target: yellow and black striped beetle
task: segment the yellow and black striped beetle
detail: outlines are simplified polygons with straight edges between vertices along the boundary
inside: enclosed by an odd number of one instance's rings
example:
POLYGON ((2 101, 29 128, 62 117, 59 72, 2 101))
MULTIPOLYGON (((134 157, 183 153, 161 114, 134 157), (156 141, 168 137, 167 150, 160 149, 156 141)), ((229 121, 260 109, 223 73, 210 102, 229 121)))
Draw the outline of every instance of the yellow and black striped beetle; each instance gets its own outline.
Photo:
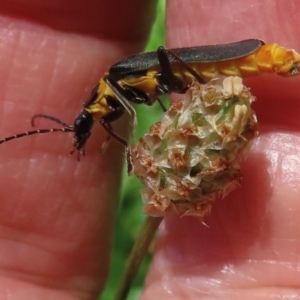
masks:
POLYGON ((81 111, 75 120, 72 127, 53 117, 40 114, 34 116, 32 121, 38 117, 48 118, 60 124, 62 128, 40 129, 17 134, 0 140, 0 144, 18 138, 39 133, 56 132, 74 132, 73 147, 71 153, 78 150, 78 159, 85 154, 84 148, 87 140, 90 136, 92 127, 95 121, 99 121, 109 135, 125 146, 129 173, 131 169, 130 149, 127 140, 114 133, 111 123, 121 117, 126 110, 135 120, 135 111, 131 103, 152 105, 157 99, 163 108, 163 106, 159 100, 160 95, 172 93, 185 93, 194 80, 204 83, 219 74, 229 76, 234 75, 242 77, 254 76, 264 72, 271 73, 276 73, 283 76, 300 74, 300 55, 293 50, 281 47, 274 43, 268 45, 257 39, 250 39, 232 43, 184 48, 170 49, 159 47, 157 51, 136 54, 125 58, 112 66, 106 74, 100 79, 99 83, 92 91, 91 95, 84 105, 81 111))

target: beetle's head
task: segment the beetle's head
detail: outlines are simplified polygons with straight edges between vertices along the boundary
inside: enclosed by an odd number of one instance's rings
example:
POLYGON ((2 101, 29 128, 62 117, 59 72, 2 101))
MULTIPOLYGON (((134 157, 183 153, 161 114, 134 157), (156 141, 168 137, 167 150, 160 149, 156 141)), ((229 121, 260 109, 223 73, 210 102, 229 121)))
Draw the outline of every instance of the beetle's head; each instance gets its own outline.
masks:
POLYGON ((84 149, 86 142, 90 136, 91 134, 91 129, 94 123, 93 119, 92 114, 84 109, 80 113, 77 117, 74 122, 74 129, 73 148, 71 152, 70 151, 71 156, 76 150, 79 152, 78 158, 79 160, 80 154, 85 155, 85 149, 84 149))

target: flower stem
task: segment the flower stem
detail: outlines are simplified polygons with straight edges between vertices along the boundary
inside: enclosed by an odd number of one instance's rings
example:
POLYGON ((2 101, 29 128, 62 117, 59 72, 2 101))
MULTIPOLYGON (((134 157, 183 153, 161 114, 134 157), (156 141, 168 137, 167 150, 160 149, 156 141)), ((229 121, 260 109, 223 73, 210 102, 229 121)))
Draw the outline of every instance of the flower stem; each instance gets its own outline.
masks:
POLYGON ((114 300, 125 300, 127 296, 133 281, 144 258, 148 251, 150 245, 160 224, 164 217, 155 217, 147 216, 141 228, 137 238, 129 256, 125 265, 125 269, 123 273, 117 289, 117 291, 114 300))

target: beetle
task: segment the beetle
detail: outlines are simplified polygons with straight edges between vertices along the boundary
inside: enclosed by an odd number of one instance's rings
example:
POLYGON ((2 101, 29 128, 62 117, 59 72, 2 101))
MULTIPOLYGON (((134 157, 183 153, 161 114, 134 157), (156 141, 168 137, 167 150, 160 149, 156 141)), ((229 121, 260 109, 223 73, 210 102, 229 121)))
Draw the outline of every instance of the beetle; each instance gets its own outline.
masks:
POLYGON ((266 45, 263 41, 256 39, 250 39, 232 43, 173 49, 167 49, 160 46, 157 51, 141 53, 129 56, 114 64, 100 80, 83 106, 82 110, 76 118, 72 127, 51 116, 40 114, 35 115, 32 120, 33 125, 35 119, 40 117, 50 119, 63 126, 61 128, 43 129, 34 130, 11 136, 0 140, 0 144, 23 136, 51 132, 74 132, 73 147, 71 154, 78 150, 78 161, 85 152, 84 147, 91 134, 91 130, 95 121, 99 121, 108 134, 107 142, 112 137, 124 146, 128 164, 128 172, 131 172, 131 161, 130 150, 128 142, 113 131, 111 123, 118 119, 127 111, 135 122, 135 111, 131 103, 151 105, 157 101, 163 106, 159 100, 159 96, 172 93, 185 93, 194 80, 204 83, 219 74, 229 76, 236 76, 245 77, 257 75, 261 73, 276 73, 283 76, 300 74, 300 55, 293 50, 281 47, 274 43, 266 45))

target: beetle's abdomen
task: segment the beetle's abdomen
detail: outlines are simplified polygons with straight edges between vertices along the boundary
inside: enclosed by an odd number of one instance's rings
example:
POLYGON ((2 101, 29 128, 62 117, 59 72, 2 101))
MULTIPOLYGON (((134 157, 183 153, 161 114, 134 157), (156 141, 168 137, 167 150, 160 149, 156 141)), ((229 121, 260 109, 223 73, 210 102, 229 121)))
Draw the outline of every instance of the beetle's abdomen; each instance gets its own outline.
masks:
MULTIPOLYGON (((263 73, 276 73, 285 76, 298 74, 299 72, 300 55, 293 50, 281 47, 276 44, 266 44, 268 45, 263 45, 253 53, 246 56, 231 60, 208 63, 195 63, 189 65, 206 81, 207 81, 218 75, 247 77, 254 76, 263 73)), ((182 73, 187 81, 192 77, 189 73, 180 66, 180 69, 178 69, 179 66, 174 67, 175 71, 178 75, 182 73)))

